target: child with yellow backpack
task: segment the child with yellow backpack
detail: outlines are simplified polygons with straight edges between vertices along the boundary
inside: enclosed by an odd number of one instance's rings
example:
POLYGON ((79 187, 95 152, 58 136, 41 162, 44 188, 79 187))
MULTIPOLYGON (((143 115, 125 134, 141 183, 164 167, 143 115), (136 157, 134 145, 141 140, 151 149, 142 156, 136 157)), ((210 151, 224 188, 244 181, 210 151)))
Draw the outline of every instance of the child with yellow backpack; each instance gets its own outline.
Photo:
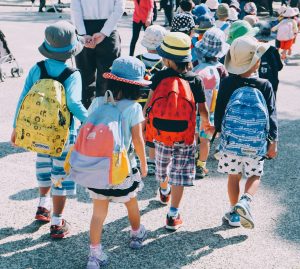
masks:
POLYGON ((81 101, 81 76, 78 70, 72 69, 67 65, 66 61, 81 52, 83 44, 76 35, 74 27, 69 23, 65 21, 61 21, 47 27, 45 31, 45 39, 43 43, 39 48, 40 53, 48 59, 38 63, 32 67, 28 75, 17 106, 13 127, 14 127, 11 137, 11 142, 16 145, 32 151, 37 152, 36 169, 40 197, 35 219, 44 222, 51 222, 50 235, 53 238, 62 238, 69 233, 69 225, 62 217, 67 195, 75 195, 75 184, 71 179, 63 181, 65 174, 63 165, 67 154, 76 137, 76 123, 75 117, 83 123, 86 119, 88 114, 81 101), (52 217, 50 217, 51 211, 51 206, 50 189, 52 193, 53 207, 52 217))

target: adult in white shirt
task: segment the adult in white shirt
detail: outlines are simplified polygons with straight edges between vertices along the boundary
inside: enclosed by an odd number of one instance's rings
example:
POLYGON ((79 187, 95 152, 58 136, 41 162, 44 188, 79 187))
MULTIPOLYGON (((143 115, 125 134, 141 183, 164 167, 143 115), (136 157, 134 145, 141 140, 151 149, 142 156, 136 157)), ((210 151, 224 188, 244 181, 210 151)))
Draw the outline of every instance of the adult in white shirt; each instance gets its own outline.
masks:
POLYGON ((81 53, 76 56, 76 62, 77 68, 81 71, 83 88, 82 97, 82 101, 85 106, 88 107, 94 94, 89 85, 96 81, 96 96, 102 96, 106 90, 107 84, 105 80, 102 76, 103 73, 108 71, 111 66, 113 61, 121 55, 121 42, 119 34, 117 31, 117 24, 121 17, 125 9, 125 0, 71 0, 71 17, 79 35, 82 35, 85 39, 85 47, 81 53), (96 76, 96 70, 97 72, 97 79, 96 76))

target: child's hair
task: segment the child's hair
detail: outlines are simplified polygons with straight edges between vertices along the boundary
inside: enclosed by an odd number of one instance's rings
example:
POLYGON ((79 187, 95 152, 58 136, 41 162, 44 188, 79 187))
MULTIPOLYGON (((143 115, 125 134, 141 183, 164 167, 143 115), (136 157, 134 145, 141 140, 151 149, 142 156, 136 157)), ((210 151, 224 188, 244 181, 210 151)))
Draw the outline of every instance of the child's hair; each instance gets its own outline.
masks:
POLYGON ((178 70, 178 71, 182 72, 188 70, 188 71, 192 70, 193 66, 192 68, 192 63, 190 62, 174 62, 178 70))
POLYGON ((204 57, 205 62, 209 63, 210 62, 217 62, 218 60, 218 58, 216 57, 204 57))
POLYGON ((108 82, 108 89, 112 92, 115 99, 119 98, 121 99, 138 100, 140 96, 140 91, 142 87, 142 86, 118 81, 109 79, 108 82))
POLYGON ((185 0, 181 0, 179 6, 180 4, 181 9, 186 12, 190 12, 193 8, 193 4, 192 1, 185 0))

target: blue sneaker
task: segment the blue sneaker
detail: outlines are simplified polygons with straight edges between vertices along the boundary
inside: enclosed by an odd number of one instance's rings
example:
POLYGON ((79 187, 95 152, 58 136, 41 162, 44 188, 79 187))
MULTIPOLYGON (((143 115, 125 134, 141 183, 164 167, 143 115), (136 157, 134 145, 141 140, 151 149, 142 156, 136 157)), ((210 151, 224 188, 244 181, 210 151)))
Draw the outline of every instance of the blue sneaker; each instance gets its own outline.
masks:
POLYGON ((138 235, 133 235, 131 230, 130 235, 130 245, 129 243, 130 248, 134 249, 138 249, 142 248, 143 244, 143 242, 146 238, 147 237, 147 233, 145 228, 142 224, 141 227, 140 231, 138 235))
POLYGON ((254 227, 254 221, 250 211, 250 206, 247 200, 248 199, 243 198, 235 205, 234 210, 240 217, 240 221, 242 226, 245 228, 249 229, 253 229, 254 227))
POLYGON ((102 266, 107 264, 108 262, 108 258, 107 256, 103 251, 99 257, 98 257, 92 253, 90 253, 88 260, 87 266, 86 269, 100 269, 101 267, 102 266))
POLYGON ((229 225, 233 227, 239 227, 241 226, 240 217, 237 213, 233 212, 227 212, 224 216, 225 220, 227 220, 229 225))

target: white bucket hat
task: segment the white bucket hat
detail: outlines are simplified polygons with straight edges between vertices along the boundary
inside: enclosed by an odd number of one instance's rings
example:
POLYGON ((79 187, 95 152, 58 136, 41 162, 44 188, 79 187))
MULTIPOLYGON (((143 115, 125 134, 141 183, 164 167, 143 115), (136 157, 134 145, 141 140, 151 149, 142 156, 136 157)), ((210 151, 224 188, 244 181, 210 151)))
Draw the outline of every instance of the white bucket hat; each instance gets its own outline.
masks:
POLYGON ((216 10, 218 8, 219 4, 218 0, 208 0, 204 3, 208 6, 209 9, 216 10))
POLYGON ((267 43, 263 43, 259 42, 253 37, 248 36, 244 36, 234 40, 230 48, 230 49, 225 58, 225 67, 229 73, 238 75, 243 74, 250 70, 257 62, 268 49, 271 46, 267 43))
POLYGON ((228 20, 231 21, 237 21, 238 19, 238 13, 235 8, 231 7, 229 11, 229 15, 228 20))
POLYGON ((281 6, 278 11, 278 14, 281 15, 287 10, 287 7, 285 6, 281 6))
POLYGON ((145 31, 144 36, 141 42, 142 46, 150 50, 154 50, 162 43, 163 39, 167 32, 165 28, 159 25, 150 25, 145 31))
POLYGON ((288 7, 284 13, 283 12, 282 16, 287 18, 296 16, 297 14, 297 12, 293 9, 295 8, 289 7, 288 7))

